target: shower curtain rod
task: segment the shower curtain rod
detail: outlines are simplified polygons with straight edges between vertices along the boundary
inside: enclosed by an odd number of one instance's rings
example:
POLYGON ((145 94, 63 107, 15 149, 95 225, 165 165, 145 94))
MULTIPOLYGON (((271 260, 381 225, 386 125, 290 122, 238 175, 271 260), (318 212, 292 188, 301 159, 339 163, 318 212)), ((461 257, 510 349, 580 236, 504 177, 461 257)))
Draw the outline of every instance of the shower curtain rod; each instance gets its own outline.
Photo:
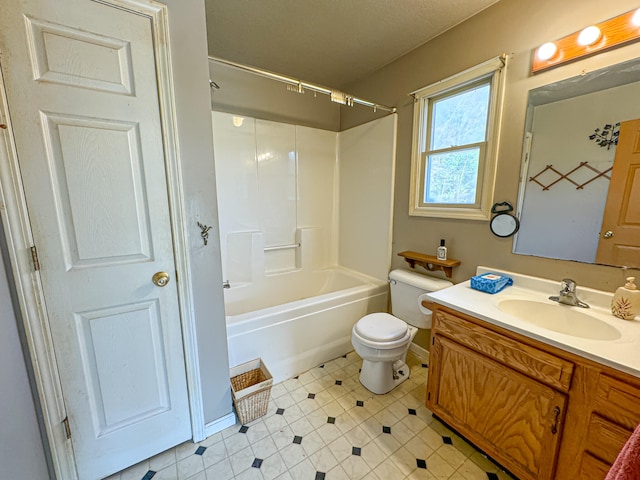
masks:
POLYGON ((212 56, 208 56, 209 59, 229 66, 284 83, 295 88, 298 93, 303 93, 305 89, 330 96, 333 102, 346 105, 351 106, 355 103, 372 108, 374 112, 378 109, 392 113, 396 113, 396 108, 372 102, 356 97, 352 96, 341 91, 296 79, 254 67, 237 63, 217 57, 212 56))

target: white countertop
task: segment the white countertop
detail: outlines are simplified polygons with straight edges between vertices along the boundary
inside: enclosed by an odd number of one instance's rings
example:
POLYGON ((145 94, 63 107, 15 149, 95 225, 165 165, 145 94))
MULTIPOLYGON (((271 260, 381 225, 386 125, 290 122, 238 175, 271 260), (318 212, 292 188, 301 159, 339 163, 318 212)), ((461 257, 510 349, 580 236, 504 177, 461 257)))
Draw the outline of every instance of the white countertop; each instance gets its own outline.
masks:
POLYGON ((510 276, 515 283, 496 294, 490 294, 472 289, 468 281, 428 294, 430 300, 458 311, 478 318, 492 324, 523 335, 636 376, 640 378, 640 320, 622 320, 610 314, 610 304, 613 294, 578 286, 576 292, 579 299, 592 307, 588 309, 563 305, 547 299, 551 295, 558 295, 561 280, 549 280, 486 267, 478 267, 477 273, 494 272, 510 276), (524 321, 501 311, 498 307, 498 301, 513 298, 538 301, 555 305, 559 308, 575 309, 604 321, 620 332, 620 338, 615 340, 593 340, 556 332, 524 321))

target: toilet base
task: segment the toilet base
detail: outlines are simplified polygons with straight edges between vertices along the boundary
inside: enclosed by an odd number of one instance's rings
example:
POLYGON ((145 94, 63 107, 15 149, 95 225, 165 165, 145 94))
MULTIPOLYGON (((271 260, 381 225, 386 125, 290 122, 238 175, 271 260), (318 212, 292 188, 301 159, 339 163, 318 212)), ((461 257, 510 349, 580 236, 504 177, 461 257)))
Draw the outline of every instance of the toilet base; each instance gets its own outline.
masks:
POLYGON ((398 360, 395 362, 376 362, 363 359, 363 362, 359 379, 362 385, 368 390, 376 394, 384 394, 389 392, 409 378, 410 374, 410 369, 403 360, 398 360))

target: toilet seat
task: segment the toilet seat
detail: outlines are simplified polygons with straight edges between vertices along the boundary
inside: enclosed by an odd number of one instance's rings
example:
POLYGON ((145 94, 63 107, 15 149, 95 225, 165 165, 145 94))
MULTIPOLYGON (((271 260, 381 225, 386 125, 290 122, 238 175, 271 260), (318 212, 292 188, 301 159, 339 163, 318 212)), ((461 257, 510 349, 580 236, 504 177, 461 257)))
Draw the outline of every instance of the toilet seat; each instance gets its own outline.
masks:
POLYGON ((403 339, 406 335, 408 330, 408 325, 403 321, 387 313, 373 313, 365 316, 358 321, 355 326, 355 331, 361 338, 378 343, 394 342, 397 340, 403 339))

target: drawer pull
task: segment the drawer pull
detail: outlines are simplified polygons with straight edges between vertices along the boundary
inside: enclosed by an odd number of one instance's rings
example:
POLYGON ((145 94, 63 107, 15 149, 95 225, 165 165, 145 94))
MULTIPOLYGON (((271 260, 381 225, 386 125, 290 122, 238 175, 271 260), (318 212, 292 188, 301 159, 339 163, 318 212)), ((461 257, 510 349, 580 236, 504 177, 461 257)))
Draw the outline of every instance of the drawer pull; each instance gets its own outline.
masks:
POLYGON ((556 434, 558 430, 558 424, 559 418, 561 411, 560 407, 556 406, 553 411, 554 415, 553 422, 551 426, 551 432, 552 434, 556 434))

